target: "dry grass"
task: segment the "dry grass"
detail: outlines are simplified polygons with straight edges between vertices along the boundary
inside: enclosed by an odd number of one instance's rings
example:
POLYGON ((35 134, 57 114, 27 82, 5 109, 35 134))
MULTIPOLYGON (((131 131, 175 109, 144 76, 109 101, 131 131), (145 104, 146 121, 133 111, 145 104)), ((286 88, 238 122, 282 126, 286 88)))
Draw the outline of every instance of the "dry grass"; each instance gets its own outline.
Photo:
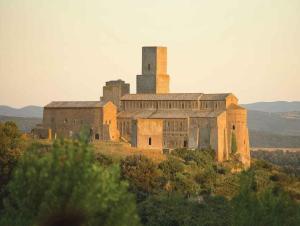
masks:
MULTIPOLYGON (((129 143, 121 142, 100 141, 96 141, 92 143, 96 153, 101 153, 107 155, 111 157, 115 160, 119 160, 124 158, 130 155, 139 154, 144 155, 149 158, 150 158, 155 162, 160 162, 166 159, 166 157, 162 152, 161 150, 152 150, 140 149, 131 147, 129 143)), ((25 142, 29 145, 28 146, 34 141, 46 145, 51 145, 54 141, 44 140, 45 139, 35 140, 30 139, 25 142)))
POLYGON ((161 150, 151 150, 139 149, 131 147, 130 144, 122 142, 109 142, 97 141, 99 142, 94 142, 93 145, 95 148, 96 153, 100 153, 111 156, 114 159, 118 159, 118 160, 130 155, 139 154, 144 155, 149 158, 156 162, 160 162, 166 159, 165 155, 163 154, 161 150))

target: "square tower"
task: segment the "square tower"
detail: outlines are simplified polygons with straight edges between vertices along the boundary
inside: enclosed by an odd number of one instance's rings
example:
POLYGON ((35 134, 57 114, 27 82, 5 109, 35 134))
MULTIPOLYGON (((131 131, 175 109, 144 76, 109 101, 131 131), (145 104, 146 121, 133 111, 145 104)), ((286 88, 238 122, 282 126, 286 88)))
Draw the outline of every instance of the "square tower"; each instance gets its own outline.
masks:
POLYGON ((137 93, 169 93, 169 76, 167 73, 167 47, 142 47, 142 74, 137 76, 137 93))

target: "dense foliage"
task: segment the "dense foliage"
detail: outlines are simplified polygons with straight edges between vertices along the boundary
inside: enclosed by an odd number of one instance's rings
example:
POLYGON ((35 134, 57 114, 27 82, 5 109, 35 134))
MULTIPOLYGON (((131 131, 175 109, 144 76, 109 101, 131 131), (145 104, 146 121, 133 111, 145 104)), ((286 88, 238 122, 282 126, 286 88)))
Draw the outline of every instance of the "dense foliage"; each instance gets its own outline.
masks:
POLYGON ((278 149, 276 150, 271 151, 265 150, 259 150, 251 151, 251 156, 254 158, 264 160, 272 163, 282 167, 287 171, 290 173, 298 174, 296 175, 300 176, 300 152, 298 151, 293 151, 278 149))
POLYGON ((246 170, 234 159, 223 163, 216 163, 213 150, 192 150, 180 149, 172 151, 163 161, 154 161, 142 155, 130 155, 120 161, 114 159, 102 153, 95 154, 92 146, 88 144, 88 136, 81 135, 79 139, 70 141, 66 140, 56 141, 50 148, 38 143, 31 145, 26 151, 20 134, 14 124, 8 123, 0 126, 1 168, 2 191, 1 203, 5 205, 0 210, 0 224, 4 226, 59 226, 66 225, 70 226, 105 225, 139 225, 139 218, 143 226, 150 226, 213 226, 292 225, 299 225, 300 219, 300 179, 293 174, 289 174, 280 168, 264 161, 253 160, 251 168, 246 170))
POLYGON ((136 213, 136 208, 133 195, 127 192, 127 183, 120 180, 119 166, 113 165, 107 168, 100 166, 95 160, 93 151, 89 145, 82 141, 59 141, 54 144, 50 152, 45 153, 36 148, 32 148, 25 153, 20 159, 11 180, 8 185, 8 195, 4 200, 4 211, 0 222, 4 225, 18 225, 22 226, 43 225, 55 226, 66 225, 105 225, 110 226, 114 225, 118 226, 123 225, 138 225, 138 217, 136 213))
POLYGON ((133 191, 138 195, 142 190, 147 194, 142 199, 138 199, 138 208, 140 217, 143 224, 148 226, 161 225, 225 225, 289 225, 297 225, 300 220, 300 207, 295 200, 299 199, 300 190, 290 188, 299 186, 299 179, 286 174, 279 168, 262 161, 254 161, 251 169, 239 173, 235 172, 238 165, 234 162, 228 162, 221 164, 215 163, 212 151, 187 150, 183 149, 173 151, 166 160, 157 164, 142 156, 130 156, 121 162, 122 176, 129 179, 133 191), (155 181, 160 183, 151 183, 151 189, 145 190, 142 185, 150 184, 149 181, 155 181))

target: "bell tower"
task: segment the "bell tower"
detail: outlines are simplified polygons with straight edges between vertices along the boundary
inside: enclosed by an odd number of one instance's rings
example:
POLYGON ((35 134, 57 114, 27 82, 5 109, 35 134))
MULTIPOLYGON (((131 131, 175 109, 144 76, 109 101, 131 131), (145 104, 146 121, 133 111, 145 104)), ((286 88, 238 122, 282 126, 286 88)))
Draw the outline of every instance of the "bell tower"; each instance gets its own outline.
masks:
POLYGON ((169 93, 169 81, 170 79, 167 73, 167 47, 142 47, 142 74, 137 76, 136 80, 137 82, 137 93, 169 93))

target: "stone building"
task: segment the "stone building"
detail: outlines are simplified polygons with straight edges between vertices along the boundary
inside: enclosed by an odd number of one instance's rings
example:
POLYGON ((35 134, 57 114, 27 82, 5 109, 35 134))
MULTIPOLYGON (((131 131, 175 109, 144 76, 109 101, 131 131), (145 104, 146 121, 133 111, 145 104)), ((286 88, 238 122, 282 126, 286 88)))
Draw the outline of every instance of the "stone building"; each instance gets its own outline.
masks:
POLYGON ((105 83, 107 84, 103 87, 103 95, 100 99, 100 100, 105 102, 110 101, 117 106, 118 109, 120 109, 121 104, 120 100, 123 95, 131 93, 130 92, 130 84, 126 83, 122 80, 118 79, 120 80, 113 81, 109 81, 105 83))
POLYGON ((217 161, 227 160, 233 151, 232 144, 236 144, 240 159, 244 164, 249 166, 250 162, 249 140, 247 122, 247 110, 239 106, 237 97, 231 93, 210 94, 198 93, 169 93, 169 85, 170 77, 167 73, 167 47, 142 47, 142 73, 136 76, 137 94, 130 94, 130 85, 121 80, 107 82, 103 89, 103 95, 100 101, 76 102, 53 102, 45 106, 44 111, 43 128, 50 129, 52 138, 73 136, 79 132, 83 125, 88 126, 92 138, 96 140, 121 140, 129 142, 135 147, 145 149, 155 149, 159 150, 180 148, 201 149, 211 148, 215 150, 217 161))
POLYGON ((43 127, 51 130, 51 137, 55 139, 59 137, 74 137, 78 135, 82 128, 86 127, 89 131, 91 139, 96 140, 119 140, 119 133, 117 129, 116 118, 117 112, 117 108, 112 102, 90 101, 54 101, 44 107, 43 118, 43 127))
POLYGON ((135 147, 146 149, 166 149, 185 148, 198 149, 213 148, 216 153, 216 160, 223 161, 228 159, 232 150, 232 142, 237 143, 237 150, 243 163, 249 166, 250 162, 249 140, 247 122, 247 111, 243 107, 239 106, 237 97, 231 93, 212 94, 196 93, 169 93, 169 76, 167 73, 167 49, 164 47, 143 47, 142 56, 142 75, 137 75, 137 94, 127 94, 121 97, 121 106, 117 118, 118 129, 123 140, 130 142, 135 147))

